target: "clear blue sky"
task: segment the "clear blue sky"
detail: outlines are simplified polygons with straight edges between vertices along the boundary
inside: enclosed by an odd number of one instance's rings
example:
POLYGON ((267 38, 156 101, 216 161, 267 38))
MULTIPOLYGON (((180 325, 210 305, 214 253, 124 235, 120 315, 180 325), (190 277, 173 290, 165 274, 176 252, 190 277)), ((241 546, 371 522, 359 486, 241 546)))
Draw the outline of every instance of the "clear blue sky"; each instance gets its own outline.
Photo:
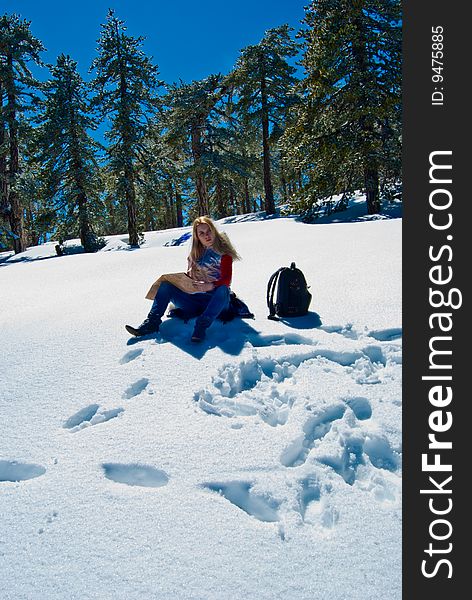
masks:
POLYGON ((66 0, 0 0, 0 13, 16 13, 31 22, 32 33, 41 40, 47 50, 42 59, 53 64, 60 53, 68 54, 78 62, 79 71, 86 80, 91 79, 87 73, 91 62, 96 54, 96 42, 100 34, 100 24, 105 22, 108 8, 114 8, 117 17, 125 21, 130 35, 145 37, 144 50, 147 55, 152 56, 159 69, 161 79, 168 83, 175 82, 181 79, 187 82, 205 77, 213 73, 227 73, 233 66, 242 48, 250 44, 258 43, 267 29, 286 23, 298 30, 304 14, 303 6, 308 4, 308 0, 238 0, 231 2, 224 0, 166 0, 79 0, 71 3, 66 0))

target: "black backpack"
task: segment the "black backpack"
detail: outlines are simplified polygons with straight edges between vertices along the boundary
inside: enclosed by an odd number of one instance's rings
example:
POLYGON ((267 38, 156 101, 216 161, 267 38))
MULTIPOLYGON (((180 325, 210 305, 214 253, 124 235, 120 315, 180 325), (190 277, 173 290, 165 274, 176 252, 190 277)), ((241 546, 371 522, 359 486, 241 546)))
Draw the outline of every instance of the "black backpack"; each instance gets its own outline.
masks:
POLYGON ((283 267, 279 269, 270 277, 267 288, 267 303, 270 313, 267 318, 274 320, 278 320, 277 314, 280 317, 292 317, 305 315, 308 311, 312 296, 308 289, 305 277, 301 270, 297 268, 293 261, 290 267, 283 267), (276 295, 276 300, 274 304, 274 295, 276 295))

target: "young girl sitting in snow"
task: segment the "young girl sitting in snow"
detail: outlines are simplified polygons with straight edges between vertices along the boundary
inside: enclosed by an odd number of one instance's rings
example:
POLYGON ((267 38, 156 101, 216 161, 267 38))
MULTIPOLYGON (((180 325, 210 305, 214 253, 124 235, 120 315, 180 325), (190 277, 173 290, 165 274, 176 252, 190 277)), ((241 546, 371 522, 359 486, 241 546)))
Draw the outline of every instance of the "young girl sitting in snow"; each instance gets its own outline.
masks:
MULTIPOLYGON (((232 275, 232 262, 240 258, 226 234, 218 231, 210 217, 203 216, 196 219, 193 223, 191 252, 188 258, 188 269, 182 289, 166 280, 166 276, 162 276, 163 281, 158 280, 158 287, 151 310, 142 324, 136 328, 126 325, 126 330, 136 337, 158 332, 164 314, 170 302, 190 315, 197 317, 191 340, 198 343, 204 339, 206 330, 222 311, 228 308, 230 300, 230 286, 232 275)), ((172 274, 168 278, 172 280, 172 274)))

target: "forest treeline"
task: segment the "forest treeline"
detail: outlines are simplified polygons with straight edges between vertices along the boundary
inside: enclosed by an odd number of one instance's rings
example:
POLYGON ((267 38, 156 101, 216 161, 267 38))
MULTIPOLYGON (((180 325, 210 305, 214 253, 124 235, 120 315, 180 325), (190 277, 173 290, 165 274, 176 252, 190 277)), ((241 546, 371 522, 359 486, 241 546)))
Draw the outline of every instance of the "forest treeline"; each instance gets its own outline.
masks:
POLYGON ((47 240, 79 238, 86 252, 94 251, 103 245, 103 236, 128 231, 130 246, 139 246, 144 231, 183 226, 199 215, 210 215, 214 218, 260 210, 272 215, 279 206, 309 222, 325 211, 342 210, 353 191, 364 190, 369 214, 378 213, 382 202, 391 199, 401 174, 401 4, 399 0, 314 0, 307 6, 299 32, 285 24, 267 31, 259 43, 242 49, 231 72, 210 75, 203 80, 168 84, 159 79, 158 65, 143 50, 144 38, 130 36, 124 23, 110 10, 100 32, 96 56, 90 66, 90 82, 83 79, 72 56, 61 54, 53 66, 42 62, 43 42, 34 36, 32 24, 17 13, 0 16, 0 245, 17 253, 47 240), (32 73, 40 69, 47 74, 40 82, 32 73), (297 75, 297 62, 304 75, 297 75))

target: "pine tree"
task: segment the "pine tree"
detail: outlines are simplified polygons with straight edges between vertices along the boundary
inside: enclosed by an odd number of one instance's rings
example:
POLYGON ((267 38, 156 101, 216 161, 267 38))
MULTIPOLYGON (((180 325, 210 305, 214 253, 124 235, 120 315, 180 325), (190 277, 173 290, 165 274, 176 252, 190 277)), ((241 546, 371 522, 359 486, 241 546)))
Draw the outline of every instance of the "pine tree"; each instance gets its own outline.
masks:
POLYGON ((100 177, 103 184, 104 191, 102 196, 104 207, 104 216, 101 222, 101 229, 104 235, 114 235, 121 234, 127 229, 127 212, 125 204, 121 200, 117 192, 114 175, 108 170, 105 165, 100 165, 100 177))
POLYGON ((379 180, 382 173, 394 178, 400 176, 401 80, 401 10, 399 0, 313 0, 306 10, 305 24, 309 27, 301 33, 305 43, 302 63, 305 68, 306 78, 303 83, 304 103, 295 109, 282 142, 293 168, 303 168, 307 179, 293 207, 308 211, 326 198, 341 193, 346 194, 360 188, 365 188, 368 214, 378 213, 380 209, 379 180))
POLYGON ((33 126, 35 120, 27 121, 23 118, 20 122, 19 133, 20 144, 19 149, 19 170, 20 174, 17 181, 17 189, 22 201, 25 231, 27 235, 27 244, 35 246, 47 241, 48 233, 54 230, 54 225, 57 219, 56 211, 49 206, 43 194, 43 185, 41 175, 41 167, 37 160, 36 130, 33 126))
POLYGON ((231 125, 232 135, 231 147, 236 154, 238 159, 238 166, 236 180, 237 181, 241 205, 241 210, 243 213, 254 212, 260 210, 265 210, 263 204, 258 205, 256 197, 260 199, 264 196, 264 184, 263 169, 261 169, 260 160, 261 137, 258 124, 249 122, 245 119, 242 120, 238 119, 233 121, 231 125))
POLYGON ((0 210, 3 220, 9 222, 9 226, 5 228, 8 237, 11 241, 15 254, 24 251, 27 245, 27 237, 24 227, 24 208, 19 191, 20 159, 19 155, 20 137, 20 118, 27 111, 31 111, 36 97, 35 92, 38 88, 38 84, 31 74, 29 63, 43 65, 39 55, 44 49, 42 43, 31 34, 29 21, 23 20, 17 15, 4 14, 0 18, 0 193, 0 210))
POLYGON ((194 180, 197 199, 196 215, 210 215, 210 195, 208 187, 208 179, 215 157, 214 150, 215 138, 218 134, 218 117, 222 115, 224 110, 220 105, 222 99, 227 90, 224 79, 221 75, 211 75, 201 81, 195 81, 189 84, 182 83, 178 85, 169 86, 169 92, 167 99, 169 110, 165 118, 168 143, 175 145, 179 143, 187 158, 188 168, 187 172, 194 180))
POLYGON ((179 175, 179 161, 172 148, 167 147, 156 123, 149 131, 143 143, 149 158, 139 171, 142 194, 141 203, 143 207, 145 231, 182 226, 181 206, 179 207, 174 189, 179 175), (173 157, 177 158, 174 163, 173 157))
POLYGON ((286 24, 267 31, 259 44, 249 46, 243 49, 232 74, 232 80, 237 89, 239 97, 239 110, 246 121, 258 124, 261 129, 262 137, 263 171, 265 199, 265 211, 272 215, 275 211, 275 204, 271 168, 271 159, 270 140, 271 124, 279 122, 288 105, 293 101, 292 88, 296 81, 294 76, 296 69, 288 63, 287 59, 296 56, 299 47, 290 37, 291 28, 286 24))
POLYGON ((260 176, 260 148, 258 144, 259 138, 254 128, 247 123, 243 126, 231 113, 231 102, 227 102, 228 109, 221 124, 213 123, 209 134, 211 163, 209 174, 209 180, 213 187, 212 206, 212 212, 218 219, 231 215, 252 212, 250 197, 252 187, 256 184, 260 186, 259 192, 263 189, 262 180, 260 176))
POLYGON ((98 202, 98 167, 96 157, 98 145, 87 131, 96 129, 96 124, 89 115, 88 88, 77 71, 77 63, 69 57, 62 54, 58 57, 56 66, 52 70, 52 79, 44 85, 45 99, 42 103, 43 108, 40 118, 41 124, 36 133, 40 150, 37 159, 42 166, 42 178, 45 182, 50 199, 55 198, 62 207, 66 218, 64 233, 78 230, 82 246, 86 252, 96 251, 100 246, 92 224, 94 208, 98 202))
POLYGON ((125 198, 127 211, 129 242, 130 246, 138 246, 139 242, 136 171, 138 163, 146 158, 143 154, 142 141, 146 131, 148 121, 159 106, 157 91, 160 84, 158 78, 158 69, 141 50, 144 38, 140 37, 135 38, 126 34, 124 22, 115 17, 114 12, 110 10, 98 41, 98 57, 93 61, 91 69, 96 71, 96 76, 92 83, 93 88, 96 92, 94 103, 98 110, 100 117, 111 121, 111 129, 104 134, 110 142, 108 150, 109 161, 108 168, 115 178, 117 193, 125 198))

